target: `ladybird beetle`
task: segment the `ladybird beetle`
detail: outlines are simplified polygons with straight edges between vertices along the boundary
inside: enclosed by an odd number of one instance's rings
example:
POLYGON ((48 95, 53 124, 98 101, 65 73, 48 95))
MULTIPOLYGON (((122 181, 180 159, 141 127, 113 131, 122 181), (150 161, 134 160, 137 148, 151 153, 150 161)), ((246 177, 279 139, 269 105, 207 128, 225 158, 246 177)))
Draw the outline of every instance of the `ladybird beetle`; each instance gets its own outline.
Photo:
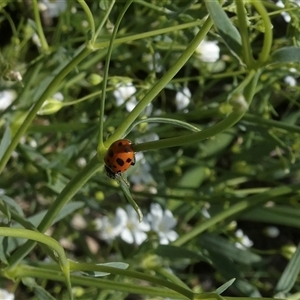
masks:
POLYGON ((130 166, 135 164, 135 155, 131 141, 126 139, 122 139, 114 142, 109 148, 104 158, 106 175, 112 179, 116 179, 116 175, 120 174, 126 171, 130 166))

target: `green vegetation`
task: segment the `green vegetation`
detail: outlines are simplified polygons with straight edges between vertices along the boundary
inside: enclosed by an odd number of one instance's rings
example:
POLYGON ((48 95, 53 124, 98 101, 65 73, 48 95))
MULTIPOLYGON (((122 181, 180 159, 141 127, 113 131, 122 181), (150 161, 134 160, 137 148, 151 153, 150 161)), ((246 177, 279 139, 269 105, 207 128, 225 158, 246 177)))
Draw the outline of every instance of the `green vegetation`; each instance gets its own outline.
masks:
POLYGON ((233 300, 283 298, 300 299, 300 234, 300 129, 299 120, 300 35, 299 0, 288 0, 281 2, 247 0, 217 1, 144 0, 10 1, 0 1, 1 46, 0 59, 0 173, 0 299, 80 299, 84 300, 141 299, 218 299, 233 300), (105 176, 104 158, 110 145, 123 137, 130 140, 136 153, 136 164, 114 179, 105 176))

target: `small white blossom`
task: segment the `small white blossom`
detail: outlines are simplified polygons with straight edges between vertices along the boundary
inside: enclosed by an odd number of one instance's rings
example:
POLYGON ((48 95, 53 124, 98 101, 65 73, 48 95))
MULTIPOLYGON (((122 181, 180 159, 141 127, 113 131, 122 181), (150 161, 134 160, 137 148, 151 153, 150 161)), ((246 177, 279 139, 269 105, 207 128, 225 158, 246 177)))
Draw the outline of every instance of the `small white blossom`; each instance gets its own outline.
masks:
POLYGON ((150 227, 149 223, 145 220, 144 220, 140 223, 138 219, 138 216, 135 210, 130 205, 126 205, 126 212, 121 208, 117 208, 117 215, 118 213, 123 216, 122 217, 125 222, 125 226, 123 226, 123 227, 120 234, 121 239, 126 242, 130 244, 134 244, 138 245, 142 244, 147 238, 147 234, 145 232, 149 231, 150 227))
POLYGON ((6 300, 13 300, 15 299, 14 294, 11 293, 6 290, 0 288, 0 299, 3 300, 1 299, 6 300))
POLYGON ((252 245, 253 247, 253 242, 251 241, 247 235, 245 235, 241 229, 238 229, 235 234, 238 240, 239 241, 235 243, 236 247, 241 249, 250 248, 252 245))
POLYGON ((164 212, 159 204, 151 204, 150 213, 147 217, 151 225, 152 230, 156 232, 159 236, 160 244, 168 244, 178 238, 178 233, 171 229, 176 226, 177 222, 172 213, 170 210, 165 210, 164 212))
POLYGON ((161 55, 159 53, 155 53, 153 59, 153 56, 149 54, 144 55, 143 58, 148 64, 149 70, 157 72, 162 72, 163 68, 161 64, 160 63, 162 59, 161 60, 161 55))
POLYGON ((86 166, 87 162, 85 158, 83 157, 81 157, 77 159, 76 163, 78 167, 82 168, 86 166))
POLYGON ((293 87, 297 85, 297 83, 296 79, 292 76, 289 75, 285 77, 284 80, 285 83, 290 86, 293 87))
MULTIPOLYGON (((288 23, 291 21, 291 18, 290 14, 286 12, 282 12, 281 14, 285 21, 288 23)), ((285 4, 281 1, 283 0, 279 0, 276 4, 278 7, 283 8, 285 7, 285 4)), ((300 0, 290 0, 291 5, 292 3, 298 5, 296 6, 300 6, 300 0)))
POLYGON ((264 232, 268 237, 273 238, 277 238, 279 236, 280 232, 278 228, 274 226, 269 226, 265 228, 264 231, 264 232))
POLYGON ((2 90, 4 91, 0 91, 0 110, 4 110, 9 106, 10 106, 12 102, 16 99, 17 95, 15 91, 13 90, 2 90))
POLYGON ((123 227, 125 226, 126 220, 124 216, 122 216, 122 211, 121 213, 117 211, 117 212, 113 220, 106 216, 103 216, 101 219, 99 218, 95 220, 95 226, 97 230, 100 230, 100 237, 104 240, 108 242, 113 241, 120 234, 123 227))
POLYGON ((64 99, 64 97, 62 93, 60 92, 58 92, 56 93, 51 97, 59 101, 63 101, 64 99))
POLYGON ((36 34, 38 33, 33 33, 32 38, 33 43, 39 48, 41 48, 42 44, 41 46, 41 41, 38 35, 36 34))
POLYGON ((66 0, 42 0, 42 3, 40 3, 40 9, 43 10, 47 10, 48 15, 52 18, 55 17, 59 16, 60 13, 66 10, 67 6, 67 4, 66 0))
MULTIPOLYGON (((290 14, 289 14, 286 12, 282 12, 281 14, 285 21, 288 23, 291 21, 291 17, 290 14)), ((283 8, 285 7, 284 3, 280 0, 276 3, 277 6, 283 8)))
POLYGON ((137 91, 135 87, 130 83, 127 84, 123 86, 118 86, 116 90, 113 93, 116 99, 116 102, 117 106, 121 106, 124 102, 130 98, 132 98, 130 100, 126 102, 126 108, 128 112, 131 112, 133 110, 137 103, 137 101, 135 97, 132 97, 136 92, 137 91))
POLYGON ((209 41, 203 40, 199 45, 196 50, 196 54, 197 53, 200 60, 204 62, 210 63, 214 63, 215 62, 219 59, 220 55, 220 49, 218 45, 217 46, 217 41, 209 41))
POLYGON ((189 105, 191 96, 191 94, 190 90, 186 87, 184 87, 182 91, 177 92, 175 99, 176 104, 177 108, 177 110, 181 110, 185 108, 189 105))
POLYGON ((150 172, 151 170, 151 168, 149 164, 146 160, 142 152, 137 152, 139 153, 136 153, 135 157, 137 164, 136 163, 137 167, 134 170, 132 174, 130 176, 130 181, 134 184, 149 184, 153 182, 153 178, 150 172))

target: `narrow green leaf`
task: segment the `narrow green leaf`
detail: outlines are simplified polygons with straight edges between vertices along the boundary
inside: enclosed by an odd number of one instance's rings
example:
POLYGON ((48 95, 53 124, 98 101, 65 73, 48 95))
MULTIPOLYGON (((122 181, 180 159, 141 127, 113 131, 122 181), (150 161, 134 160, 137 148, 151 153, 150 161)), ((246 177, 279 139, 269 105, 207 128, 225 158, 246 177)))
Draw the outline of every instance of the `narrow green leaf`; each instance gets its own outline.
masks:
POLYGON ((121 177, 120 176, 117 180, 120 185, 122 191, 126 199, 136 212, 138 216, 139 222, 142 222, 143 218, 143 216, 142 212, 137 204, 133 199, 130 192, 129 188, 126 181, 121 177))
POLYGON ((288 293, 293 287, 299 275, 300 269, 300 244, 299 244, 296 251, 283 272, 277 284, 275 289, 276 293, 288 293))
POLYGON ((199 128, 188 123, 180 120, 169 118, 155 117, 151 117, 153 118, 147 118, 134 122, 128 129, 124 135, 124 137, 127 136, 128 133, 132 131, 133 128, 140 124, 147 123, 160 123, 167 124, 184 128, 193 132, 197 132, 201 131, 199 128))
POLYGON ((22 209, 17 203, 15 200, 5 195, 3 195, 0 197, 3 202, 5 202, 8 206, 14 210, 20 215, 23 217, 24 217, 24 214, 22 209))
POLYGON ((281 206, 255 208, 243 214, 239 218, 241 219, 261 222, 268 223, 277 224, 299 228, 300 228, 300 211, 292 207, 280 205, 281 206))
POLYGON ((202 234, 200 241, 201 246, 205 248, 210 252, 218 253, 220 255, 237 262, 247 265, 251 265, 261 261, 261 257, 258 255, 246 249, 240 249, 236 247, 233 243, 231 243, 226 239, 219 236, 208 234, 202 234))
POLYGON ((208 261, 205 257, 198 253, 194 251, 189 250, 182 247, 180 247, 169 245, 159 245, 155 251, 156 254, 162 257, 166 257, 166 258, 174 260, 177 259, 190 259, 194 261, 208 261))
POLYGON ((234 278, 230 280, 225 283, 221 286, 215 290, 215 293, 220 294, 227 290, 235 281, 236 279, 234 278))
POLYGON ((54 300, 57 298, 52 297, 51 294, 46 291, 43 287, 39 286, 33 278, 25 277, 27 278, 22 278, 22 283, 26 286, 30 288, 34 291, 35 295, 38 298, 36 299, 50 300, 54 300))
MULTIPOLYGON (((128 264, 121 262, 111 262, 109 263, 97 264, 97 266, 104 266, 113 267, 115 268, 124 270, 128 268, 129 264, 128 264)), ((98 277, 102 277, 110 275, 111 273, 106 272, 94 271, 86 271, 82 272, 83 275, 97 278, 98 277)))
POLYGON ((6 151, 7 148, 10 143, 11 139, 11 131, 9 126, 7 126, 5 130, 4 134, 1 140, 0 147, 0 159, 1 161, 2 157, 6 151))
POLYGON ((300 62, 300 47, 296 47, 292 46, 294 47, 285 47, 278 50, 273 53, 271 57, 272 63, 283 63, 300 62))
MULTIPOLYGON (((245 295, 249 296, 250 297, 259 297, 261 296, 257 288, 245 279, 243 278, 243 274, 236 264, 233 263, 232 259, 231 259, 216 252, 211 252, 210 255, 213 264, 220 273, 225 279, 230 280, 233 278, 238 278, 235 282, 234 287, 235 288, 245 295)), ((221 250, 223 246, 219 246, 221 250)))
POLYGON ((216 0, 204 0, 208 11, 220 35, 223 39, 228 48, 239 58, 242 51, 242 44, 241 37, 236 27, 232 23, 228 16, 227 16, 219 2, 216 0))

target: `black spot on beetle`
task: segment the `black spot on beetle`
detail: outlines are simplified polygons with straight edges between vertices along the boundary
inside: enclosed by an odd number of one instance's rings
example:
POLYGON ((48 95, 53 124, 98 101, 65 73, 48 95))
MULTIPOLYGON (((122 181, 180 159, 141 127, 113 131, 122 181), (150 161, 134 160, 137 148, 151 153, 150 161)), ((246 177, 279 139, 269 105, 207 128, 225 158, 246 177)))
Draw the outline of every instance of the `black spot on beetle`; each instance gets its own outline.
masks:
POLYGON ((126 162, 129 163, 131 163, 132 159, 131 158, 127 158, 126 162))
POLYGON ((123 166, 124 165, 124 161, 120 158, 117 158, 116 161, 119 166, 123 166))
POLYGON ((122 146, 122 142, 119 142, 118 145, 120 148, 122 146))
POLYGON ((124 152, 128 153, 132 151, 131 150, 129 147, 125 147, 124 150, 124 152))

